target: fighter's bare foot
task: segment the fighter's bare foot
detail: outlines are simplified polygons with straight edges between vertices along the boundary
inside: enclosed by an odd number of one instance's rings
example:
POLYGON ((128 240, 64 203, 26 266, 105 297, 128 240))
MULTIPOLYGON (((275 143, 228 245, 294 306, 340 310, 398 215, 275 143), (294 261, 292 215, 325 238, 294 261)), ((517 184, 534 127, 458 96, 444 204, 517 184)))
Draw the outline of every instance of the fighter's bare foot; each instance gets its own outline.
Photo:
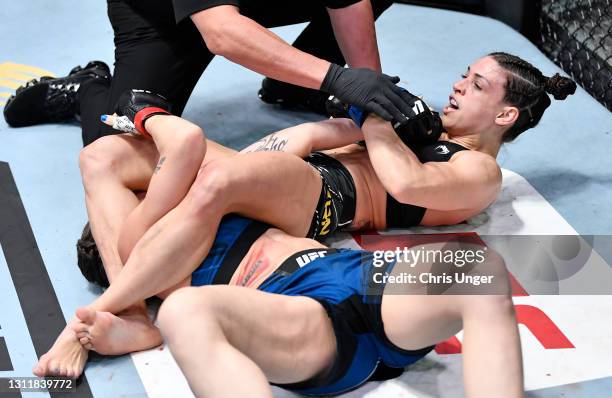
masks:
POLYGON ((75 378, 79 377, 83 371, 88 356, 88 352, 79 342, 75 332, 72 327, 79 322, 77 319, 69 323, 58 337, 50 350, 42 356, 37 364, 33 369, 33 373, 37 376, 41 377, 46 376, 63 376, 75 378))
POLYGON ((104 355, 120 355, 152 348, 162 343, 162 338, 158 328, 153 325, 145 312, 135 312, 123 313, 118 316, 108 312, 95 311, 86 307, 78 309, 76 313, 81 322, 73 327, 80 342, 85 348, 93 350, 104 355))

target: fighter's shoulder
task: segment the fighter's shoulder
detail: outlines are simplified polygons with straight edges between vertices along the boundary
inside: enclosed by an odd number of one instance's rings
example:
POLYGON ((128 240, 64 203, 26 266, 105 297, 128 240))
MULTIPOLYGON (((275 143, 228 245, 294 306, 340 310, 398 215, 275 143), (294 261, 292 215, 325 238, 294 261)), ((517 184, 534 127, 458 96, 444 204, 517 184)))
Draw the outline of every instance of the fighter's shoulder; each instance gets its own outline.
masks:
POLYGON ((449 161, 453 166, 461 171, 467 172, 480 177, 491 183, 501 183, 502 176, 501 169, 495 158, 488 154, 482 152, 471 150, 466 150, 455 153, 449 161))

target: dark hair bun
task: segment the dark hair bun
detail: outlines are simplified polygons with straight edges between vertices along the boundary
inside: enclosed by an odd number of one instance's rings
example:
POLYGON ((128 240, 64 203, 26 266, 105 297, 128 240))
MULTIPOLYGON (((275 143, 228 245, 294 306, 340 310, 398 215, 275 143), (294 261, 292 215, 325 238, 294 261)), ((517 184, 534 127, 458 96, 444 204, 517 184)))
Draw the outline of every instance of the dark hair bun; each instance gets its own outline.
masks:
POLYGON ((546 79, 546 92, 552 95, 557 100, 564 100, 569 95, 574 94, 577 86, 575 82, 569 78, 563 77, 558 73, 546 79))

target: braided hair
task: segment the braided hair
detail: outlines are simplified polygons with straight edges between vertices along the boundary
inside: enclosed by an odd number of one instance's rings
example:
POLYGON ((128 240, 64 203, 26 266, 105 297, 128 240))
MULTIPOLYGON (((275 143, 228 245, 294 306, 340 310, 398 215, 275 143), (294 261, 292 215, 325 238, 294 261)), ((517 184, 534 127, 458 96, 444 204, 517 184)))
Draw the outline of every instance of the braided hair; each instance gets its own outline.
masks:
POLYGON ((90 229, 89 223, 87 223, 83 229, 81 237, 77 242, 77 252, 78 266, 82 274, 89 282, 94 283, 104 288, 109 287, 109 282, 103 266, 103 263, 98 250, 97 246, 90 229))
POLYGON ((523 132, 537 125, 545 111, 551 103, 548 93, 552 95, 556 100, 563 100, 569 95, 575 93, 576 85, 571 79, 561 76, 557 73, 551 77, 544 76, 541 71, 528 62, 516 56, 501 51, 488 54, 506 71, 507 79, 504 101, 520 109, 517 121, 503 134, 502 143, 511 142, 523 132))

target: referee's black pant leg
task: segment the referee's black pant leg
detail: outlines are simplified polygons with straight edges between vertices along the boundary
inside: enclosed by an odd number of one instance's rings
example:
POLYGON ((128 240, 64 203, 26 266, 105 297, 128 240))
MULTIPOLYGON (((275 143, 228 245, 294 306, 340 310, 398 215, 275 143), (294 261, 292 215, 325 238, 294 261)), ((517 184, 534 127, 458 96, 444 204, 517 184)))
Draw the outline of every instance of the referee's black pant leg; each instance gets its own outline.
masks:
POLYGON ((110 82, 97 79, 86 82, 79 87, 80 117, 81 121, 83 146, 86 146, 102 135, 101 132, 103 124, 100 121, 100 115, 106 112, 106 107, 110 90, 110 82))
POLYGON ((185 21, 177 26, 174 21, 170 2, 166 0, 151 0, 145 4, 129 3, 124 0, 108 0, 108 14, 114 31, 115 53, 115 65, 111 84, 106 89, 94 83, 82 88, 81 103, 81 115, 83 144, 87 145, 102 136, 119 133, 100 122, 100 114, 112 114, 118 97, 127 89, 145 89, 164 95, 173 106, 172 110, 174 114, 181 115, 197 81, 214 56, 206 47, 198 31, 190 21, 185 21), (137 6, 143 8, 133 9, 137 6))

